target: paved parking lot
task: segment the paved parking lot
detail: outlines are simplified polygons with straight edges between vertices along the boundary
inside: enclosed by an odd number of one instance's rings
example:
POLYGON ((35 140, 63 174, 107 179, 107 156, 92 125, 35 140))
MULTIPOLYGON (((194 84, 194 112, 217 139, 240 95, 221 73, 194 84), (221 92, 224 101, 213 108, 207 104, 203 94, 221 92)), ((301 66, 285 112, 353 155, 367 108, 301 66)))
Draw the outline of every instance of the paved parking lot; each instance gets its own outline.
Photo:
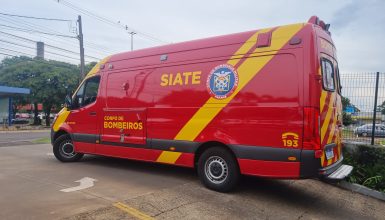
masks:
POLYGON ((243 178, 242 182, 235 192, 225 194, 214 192, 206 189, 200 184, 194 171, 190 169, 118 159, 95 156, 87 156, 81 162, 73 163, 61 163, 53 157, 50 144, 0 147, 0 219, 149 219, 153 218, 160 219, 383 219, 385 215, 385 203, 375 199, 351 192, 314 180, 266 180, 248 177, 243 178), (60 191, 84 184, 77 181, 86 177, 97 180, 85 182, 93 186, 86 189, 69 192, 60 191))
POLYGON ((44 130, 34 130, 16 131, 18 132, 10 131, 0 131, 0 147, 8 146, 23 145, 34 144, 34 141, 44 138, 49 138, 50 136, 50 131, 51 130, 48 129, 44 130))

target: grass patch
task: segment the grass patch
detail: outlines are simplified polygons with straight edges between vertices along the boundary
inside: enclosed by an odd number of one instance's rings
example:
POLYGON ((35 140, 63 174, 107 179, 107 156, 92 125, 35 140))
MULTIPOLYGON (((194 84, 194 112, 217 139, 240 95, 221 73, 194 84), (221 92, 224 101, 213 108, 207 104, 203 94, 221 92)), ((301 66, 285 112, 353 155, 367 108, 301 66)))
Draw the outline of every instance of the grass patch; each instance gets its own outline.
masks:
POLYGON ((41 138, 31 141, 34 143, 39 144, 43 144, 50 143, 50 141, 51 141, 49 137, 43 137, 45 138, 41 138))
POLYGON ((354 132, 353 130, 343 129, 342 132, 342 136, 345 137, 355 137, 354 132))

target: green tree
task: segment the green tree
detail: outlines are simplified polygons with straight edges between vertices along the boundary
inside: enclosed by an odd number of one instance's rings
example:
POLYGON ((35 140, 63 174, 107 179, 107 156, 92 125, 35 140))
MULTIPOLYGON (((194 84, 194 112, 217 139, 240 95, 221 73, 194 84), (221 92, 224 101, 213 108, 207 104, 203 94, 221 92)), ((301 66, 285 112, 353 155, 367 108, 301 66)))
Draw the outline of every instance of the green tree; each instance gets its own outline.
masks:
POLYGON ((352 106, 355 110, 356 111, 361 111, 358 108, 351 104, 351 103, 350 99, 346 97, 342 97, 341 102, 342 102, 343 110, 343 123, 345 126, 349 125, 353 123, 353 120, 350 114, 346 113, 345 111, 348 106, 352 106))
POLYGON ((0 83, 6 85, 10 86, 30 88, 32 90, 28 100, 34 105, 34 124, 39 124, 38 115, 38 103, 42 103, 44 107, 44 111, 46 118, 46 125, 49 126, 50 122, 49 116, 52 108, 59 109, 67 92, 74 90, 78 83, 79 79, 79 69, 76 65, 50 60, 49 61, 24 57, 15 57, 11 58, 7 58, 2 61, 0 65, 0 83))
POLYGON ((379 111, 383 114, 385 115, 385 101, 380 105, 378 107, 378 111, 379 111))

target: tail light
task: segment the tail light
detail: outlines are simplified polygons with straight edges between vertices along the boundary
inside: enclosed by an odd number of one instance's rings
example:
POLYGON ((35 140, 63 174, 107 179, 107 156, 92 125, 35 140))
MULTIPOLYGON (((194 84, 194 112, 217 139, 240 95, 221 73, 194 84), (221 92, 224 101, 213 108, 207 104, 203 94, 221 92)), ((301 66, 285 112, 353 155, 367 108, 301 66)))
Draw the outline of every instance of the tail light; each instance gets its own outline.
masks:
POLYGON ((312 150, 320 150, 321 146, 320 145, 320 120, 319 109, 311 107, 305 107, 304 110, 304 128, 303 145, 303 149, 312 150))

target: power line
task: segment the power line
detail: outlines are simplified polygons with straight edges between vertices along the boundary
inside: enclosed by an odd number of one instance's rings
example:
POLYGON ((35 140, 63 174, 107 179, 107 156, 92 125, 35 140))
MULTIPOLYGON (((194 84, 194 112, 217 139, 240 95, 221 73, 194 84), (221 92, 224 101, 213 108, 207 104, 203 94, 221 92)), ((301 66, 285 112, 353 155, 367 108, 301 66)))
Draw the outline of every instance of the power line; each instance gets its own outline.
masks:
MULTIPOLYGON (((8 29, 18 31, 47 35, 65 37, 69 37, 75 39, 76 37, 63 34, 54 30, 22 20, 17 20, 21 16, 16 15, 18 16, 3 17, 11 14, 1 13, 0 11, 0 19, 8 23, 9 22, 15 24, 13 26, 5 24, 0 24, 1 27, 6 27, 2 29, 8 29)), ((62 53, 76 54, 79 55, 79 53, 66 49, 51 45, 45 43, 46 47, 51 49, 60 51, 63 53, 52 52, 46 49, 46 53, 60 56, 60 58, 66 57, 70 59, 78 60, 70 56, 63 55, 62 53)), ((99 49, 102 47, 90 42, 86 42, 87 47, 90 47, 92 51, 94 51, 98 54, 105 56, 112 53, 116 53, 115 51, 111 52, 107 52, 108 48, 99 49), (94 46, 88 46, 89 44, 94 46)), ((0 33, 5 34, 12 37, 17 39, 14 40, 19 40, 30 43, 32 42, 35 43, 38 41, 33 41, 29 39, 14 35, 4 32, 0 33)), ((51 41, 58 42, 63 40, 59 38, 55 39, 45 36, 39 36, 47 39, 51 41)), ((86 57, 89 63, 88 59, 95 60, 101 60, 97 57, 85 54, 84 57, 86 57)), ((65 44, 71 44, 76 46, 73 42, 69 41, 65 41, 65 44)), ((33 49, 25 45, 22 45, 23 48, 28 48, 33 49)), ((69 22, 72 20, 65 20, 69 22)), ((29 16, 23 16, 26 17, 31 17, 29 16)), ((21 46, 20 44, 17 46, 21 46)))
MULTIPOLYGON (((63 51, 70 53, 72 53, 78 55, 80 54, 77 52, 72 51, 65 49, 54 46, 47 44, 44 45, 47 47, 48 47, 63 51)), ((100 58, 95 57, 87 55, 85 55, 85 57, 92 58, 98 60, 100 60, 100 58)))
MULTIPOLYGON (((28 28, 32 28, 45 31, 47 30, 51 33, 56 33, 63 34, 63 33, 35 24, 24 21, 16 20, 12 18, 3 17, 3 19, 0 16, 0 20, 3 20, 3 21, 12 23, 18 26, 20 22, 22 26, 24 26, 28 28)), ((91 42, 86 40, 85 44, 87 45, 91 45, 92 46, 87 46, 87 48, 90 48, 96 52, 104 56, 114 53, 116 53, 119 51, 115 51, 110 49, 91 42), (104 52, 105 54, 102 53, 104 52)), ((70 44, 75 46, 75 47, 79 46, 73 42, 69 41, 65 41, 65 42, 60 38, 56 39, 50 38, 46 36, 39 36, 56 42, 62 41, 66 44, 70 44)))
POLYGON ((17 15, 13 14, 9 14, 0 12, 1 15, 9 16, 14 17, 24 18, 35 19, 40 20, 55 21, 60 21, 71 22, 71 20, 62 19, 52 18, 35 17, 31 16, 17 15))
POLYGON ((1 50, 4 50, 13 52, 26 55, 29 56, 33 56, 33 55, 22 52, 9 49, 0 47, 1 50))
MULTIPOLYGON (((25 38, 19 36, 4 32, 0 31, 0 34, 4 34, 20 39, 24 41, 35 43, 38 41, 35 41, 25 38)), ((58 47, 50 45, 45 43, 45 46, 59 50, 66 51, 66 52, 78 55, 80 54, 77 52, 72 51, 58 47)), ((84 56, 93 59, 100 60, 100 58, 95 57, 87 55, 84 56)), ((35 48, 29 47, 24 45, 20 45, 18 46, 22 46, 33 49, 37 49, 35 48)), ((0 41, 7 42, 12 44, 11 42, 4 40, 0 40, 0 41)), ((13 43, 14 44, 16 44, 17 43, 13 43)), ((48 52, 47 50, 46 52, 48 52)))
POLYGON ((10 57, 15 57, 15 55, 13 55, 5 53, 0 52, 1 55, 12 56, 10 57))
POLYGON ((67 0, 57 0, 58 3, 61 3, 66 6, 76 11, 86 15, 90 17, 92 17, 97 20, 103 22, 112 26, 117 27, 121 29, 125 29, 126 31, 131 30, 130 32, 134 32, 141 36, 151 40, 154 41, 161 43, 170 43, 165 41, 146 33, 142 32, 123 24, 116 22, 115 22, 110 19, 101 16, 88 10, 84 9, 83 9, 67 0))
POLYGON ((4 40, 2 40, 0 39, 1 42, 3 42, 14 45, 23 47, 35 50, 37 48, 26 46, 27 45, 23 45, 12 42, 4 40))
MULTIPOLYGON (((62 60, 64 59, 65 60, 70 61, 67 59, 74 60, 78 60, 78 58, 73 58, 75 57, 68 56, 61 54, 49 51, 45 51, 45 53, 54 55, 62 60)), ((15 49, 14 50, 9 48, 4 48, 0 47, 0 49, 6 50, 9 51, 16 53, 27 55, 33 57, 35 56, 28 53, 22 52, 15 49)), ((36 48, 31 47, 24 45, 19 44, 11 42, 8 42, 13 46, 17 46, 30 49, 31 50, 35 51, 36 48)), ((0 41, 6 42, 7 41, 1 40, 0 41)), ((87 62, 92 62, 88 60, 87 60, 87 62)))
MULTIPOLYGON (((66 35, 66 33, 59 32, 57 31, 43 26, 28 22, 29 21, 15 19, 16 18, 5 17, 1 17, 0 19, 1 20, 3 21, 12 23, 18 26, 21 24, 21 26, 23 26, 26 28, 30 28, 35 30, 35 29, 42 32, 47 32, 51 34, 66 35)), ((1 13, 0 15, 1 16, 1 13)))
POLYGON ((56 34, 44 32, 39 31, 30 29, 19 28, 17 27, 6 25, 4 25, 0 24, 0 26, 1 26, 11 29, 19 31, 31 33, 32 32, 48 35, 56 36, 60 37, 75 38, 77 37, 66 35, 56 34))

